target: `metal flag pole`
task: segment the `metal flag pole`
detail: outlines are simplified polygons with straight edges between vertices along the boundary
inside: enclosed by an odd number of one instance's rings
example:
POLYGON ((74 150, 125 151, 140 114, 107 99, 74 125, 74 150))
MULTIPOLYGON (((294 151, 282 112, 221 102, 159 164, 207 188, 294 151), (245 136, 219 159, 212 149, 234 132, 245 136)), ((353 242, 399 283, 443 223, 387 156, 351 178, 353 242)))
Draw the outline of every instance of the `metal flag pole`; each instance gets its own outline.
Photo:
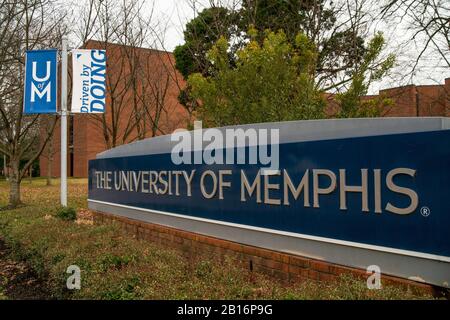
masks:
POLYGON ((64 36, 62 39, 61 64, 61 180, 60 184, 61 188, 60 193, 61 205, 65 207, 67 204, 67 47, 68 39, 64 36))

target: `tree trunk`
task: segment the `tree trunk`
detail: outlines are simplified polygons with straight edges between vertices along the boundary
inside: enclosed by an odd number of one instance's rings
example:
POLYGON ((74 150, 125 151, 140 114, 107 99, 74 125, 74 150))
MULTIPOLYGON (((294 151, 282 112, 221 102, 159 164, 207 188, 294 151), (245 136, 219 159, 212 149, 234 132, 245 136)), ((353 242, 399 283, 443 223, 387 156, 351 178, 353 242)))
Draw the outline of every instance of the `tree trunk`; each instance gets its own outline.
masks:
POLYGON ((46 184, 47 186, 51 186, 52 184, 52 172, 53 154, 54 150, 53 149, 53 135, 48 142, 47 151, 47 161, 48 159, 47 166, 47 175, 46 184))
POLYGON ((7 161, 6 155, 3 156, 4 166, 4 172, 5 180, 8 181, 8 176, 7 161))
POLYGON ((48 158, 47 169, 47 180, 46 184, 47 186, 51 186, 52 184, 52 168, 53 156, 51 155, 50 154, 48 158))
POLYGON ((52 164, 50 160, 48 160, 47 174, 46 183, 47 186, 51 186, 52 184, 52 175, 51 170, 52 164))
POLYGON ((11 165, 10 175, 9 180, 10 189, 9 200, 9 207, 14 208, 21 204, 20 185, 19 161, 11 159, 10 163, 11 165))

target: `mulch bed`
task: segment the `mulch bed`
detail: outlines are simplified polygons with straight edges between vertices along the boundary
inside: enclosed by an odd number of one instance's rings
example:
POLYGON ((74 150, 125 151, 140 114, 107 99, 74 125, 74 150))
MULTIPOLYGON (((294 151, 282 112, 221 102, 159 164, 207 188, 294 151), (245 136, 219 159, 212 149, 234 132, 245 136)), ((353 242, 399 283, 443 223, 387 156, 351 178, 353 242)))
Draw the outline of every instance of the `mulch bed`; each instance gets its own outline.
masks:
POLYGON ((3 295, 3 298, 18 300, 25 300, 36 299, 47 300, 51 298, 46 288, 44 281, 38 278, 35 272, 24 262, 11 259, 9 252, 9 250, 2 239, 0 237, 0 296, 3 295))

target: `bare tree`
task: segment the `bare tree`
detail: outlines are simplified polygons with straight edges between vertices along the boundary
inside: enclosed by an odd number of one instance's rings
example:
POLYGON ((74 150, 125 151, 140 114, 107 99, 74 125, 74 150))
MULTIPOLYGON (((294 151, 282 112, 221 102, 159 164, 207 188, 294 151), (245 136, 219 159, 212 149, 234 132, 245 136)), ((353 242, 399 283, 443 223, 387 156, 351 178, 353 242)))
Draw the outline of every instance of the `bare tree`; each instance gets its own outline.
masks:
POLYGON ((27 171, 39 157, 52 135, 56 122, 56 117, 46 132, 40 132, 39 125, 40 115, 24 115, 23 110, 23 88, 25 51, 51 47, 55 47, 60 43, 61 35, 65 32, 64 25, 64 12, 51 0, 17 0, 13 1, 1 1, 0 6, 0 114, 1 119, 0 132, 0 151, 8 156, 10 193, 9 198, 9 206, 14 207, 21 203, 20 190, 20 184, 27 171), (27 162, 21 167, 20 162, 26 158, 27 162))
POLYGON ((153 15, 153 2, 124 0, 119 2, 108 0, 100 2, 91 0, 82 13, 80 25, 77 29, 80 34, 77 38, 91 43, 91 47, 101 48, 107 50, 107 107, 105 113, 89 115, 90 119, 97 127, 102 134, 104 143, 106 148, 112 148, 119 145, 165 132, 160 127, 161 115, 171 110, 166 108, 169 83, 177 80, 173 78, 175 69, 172 61, 167 58, 168 53, 150 49, 155 46, 155 38, 159 40, 163 37, 156 33, 160 23, 153 15))
POLYGON ((170 65, 162 60, 164 57, 165 53, 161 52, 154 52, 151 54, 146 56, 141 62, 141 74, 142 78, 141 83, 142 88, 139 98, 145 113, 143 120, 144 123, 150 133, 145 135, 154 137, 159 134, 164 134, 168 133, 165 128, 160 127, 160 123, 162 118, 165 113, 171 114, 171 107, 168 101, 168 93, 172 79, 171 76, 175 69, 170 70, 170 65))
MULTIPOLYGON (((52 170, 55 156, 58 150, 59 149, 55 146, 54 135, 55 131, 53 131, 41 155, 41 156, 47 160, 46 185, 51 187, 53 174, 52 170)), ((57 116, 49 115, 43 115, 40 124, 40 129, 44 134, 47 132, 51 132, 51 129, 54 124, 56 120, 57 116)), ((42 175, 42 170, 41 173, 42 175)))
POLYGON ((385 19, 392 18, 396 18, 398 22, 406 24, 408 29, 412 31, 410 41, 414 41, 419 47, 419 52, 413 65, 412 72, 414 72, 427 50, 433 52, 439 56, 448 69, 450 66, 450 2, 443 0, 388 0, 382 5, 381 12, 381 17, 385 19))

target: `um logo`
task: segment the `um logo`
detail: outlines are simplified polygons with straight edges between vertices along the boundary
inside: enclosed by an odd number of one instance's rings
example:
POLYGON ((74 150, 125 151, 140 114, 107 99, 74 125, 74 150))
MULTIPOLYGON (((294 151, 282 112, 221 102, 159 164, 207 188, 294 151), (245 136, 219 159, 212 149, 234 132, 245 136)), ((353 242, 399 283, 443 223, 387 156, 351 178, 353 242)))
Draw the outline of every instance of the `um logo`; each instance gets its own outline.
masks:
POLYGON ((45 83, 49 80, 51 72, 51 61, 46 61, 46 74, 42 77, 37 76, 37 63, 35 60, 32 64, 32 72, 31 93, 31 102, 36 102, 36 94, 42 100, 45 94, 46 98, 46 102, 51 102, 51 82, 45 83))

